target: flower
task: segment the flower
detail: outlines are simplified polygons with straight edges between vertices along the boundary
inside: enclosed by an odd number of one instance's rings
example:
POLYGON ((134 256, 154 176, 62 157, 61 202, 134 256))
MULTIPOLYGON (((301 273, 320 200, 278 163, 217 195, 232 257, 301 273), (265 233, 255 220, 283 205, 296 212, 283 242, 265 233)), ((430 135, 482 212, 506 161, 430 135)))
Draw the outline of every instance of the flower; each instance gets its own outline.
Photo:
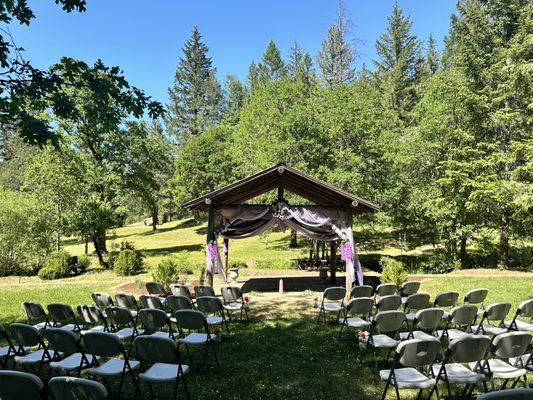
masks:
POLYGON ((219 334, 221 333, 221 328, 219 327, 215 327, 213 331, 214 333, 218 335, 219 334))
POLYGON ((365 338, 364 337, 366 336, 366 332, 364 331, 360 331, 359 333, 359 337, 365 338))
POLYGON ((243 297, 244 302, 248 303, 250 300, 249 295, 248 297, 247 295, 243 297))

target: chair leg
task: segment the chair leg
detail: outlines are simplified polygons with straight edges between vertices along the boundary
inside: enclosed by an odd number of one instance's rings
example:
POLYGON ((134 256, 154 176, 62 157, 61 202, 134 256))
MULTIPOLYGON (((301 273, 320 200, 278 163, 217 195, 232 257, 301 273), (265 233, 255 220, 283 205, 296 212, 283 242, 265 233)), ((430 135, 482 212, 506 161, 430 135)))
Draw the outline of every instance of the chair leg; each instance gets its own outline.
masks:
POLYGON ((213 342, 214 341, 210 341, 211 348, 212 348, 215 359, 217 365, 220 365, 216 351, 215 346, 213 342))
POLYGON ((338 336, 338 340, 340 340, 343 332, 344 326, 344 320, 343 323, 341 325, 340 331, 338 336))
POLYGON ((396 395, 397 399, 397 400, 401 400, 399 390, 397 385, 394 385, 396 395))
POLYGON ((154 400, 156 399, 156 397, 153 390, 151 383, 147 382, 147 386, 148 386, 151 399, 154 400))
POLYGON ((206 342, 204 349, 204 359, 203 363, 204 373, 207 374, 207 358, 208 346, 208 342, 206 342))
POLYGON ((183 383, 186 396, 187 400, 190 400, 190 396, 186 380, 184 376, 181 377, 183 383))
POLYGON ((383 394, 382 395, 381 400, 385 400, 388 389, 390 384, 388 379, 387 379, 383 394))
POLYGON ((120 376, 118 390, 118 398, 120 398, 122 393, 122 389, 124 377, 124 372, 122 372, 120 376))
POLYGON ((173 391, 173 395, 172 399, 175 400, 177 400, 178 388, 178 382, 179 384, 178 379, 180 378, 177 378, 175 382, 175 383, 173 391))
POLYGON ((418 392, 416 399, 416 400, 420 400, 421 396, 423 392, 423 389, 420 389, 418 392))

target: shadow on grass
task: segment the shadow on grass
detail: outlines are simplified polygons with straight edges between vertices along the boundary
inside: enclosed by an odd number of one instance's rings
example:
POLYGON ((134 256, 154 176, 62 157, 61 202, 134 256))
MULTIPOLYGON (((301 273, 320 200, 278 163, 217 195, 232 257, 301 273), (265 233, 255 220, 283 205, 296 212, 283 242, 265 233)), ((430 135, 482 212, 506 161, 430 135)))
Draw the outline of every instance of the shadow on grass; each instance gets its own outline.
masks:
POLYGON ((191 245, 182 245, 167 247, 159 248, 143 249, 142 252, 148 256, 163 256, 184 251, 201 251, 203 247, 201 244, 195 244, 191 245))
MULTIPOLYGON (((304 276, 285 276, 285 277, 263 277, 251 278, 246 281, 242 287, 243 292, 249 292, 253 291, 258 292, 277 292, 279 289, 279 280, 283 278, 284 286, 285 291, 292 292, 302 292, 308 290, 323 292, 327 287, 344 286, 345 281, 345 277, 337 277, 336 283, 326 282, 322 281, 318 276, 314 277, 304 276)), ((364 283, 376 287, 380 282, 378 277, 374 276, 364 276, 364 283)))

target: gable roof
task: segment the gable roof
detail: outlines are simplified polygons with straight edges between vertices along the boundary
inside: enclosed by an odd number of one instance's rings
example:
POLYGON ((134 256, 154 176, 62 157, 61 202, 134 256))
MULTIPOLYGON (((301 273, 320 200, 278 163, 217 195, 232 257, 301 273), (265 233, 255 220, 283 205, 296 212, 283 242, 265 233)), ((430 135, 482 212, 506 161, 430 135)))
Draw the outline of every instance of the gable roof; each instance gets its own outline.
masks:
POLYGON ((318 205, 325 206, 350 207, 354 214, 378 211, 379 207, 368 201, 347 192, 335 186, 314 178, 309 175, 284 164, 280 163, 271 167, 219 189, 201 196, 184 204, 188 208, 192 210, 207 211, 211 204, 239 205, 259 195, 280 187, 284 190, 292 192, 318 205))

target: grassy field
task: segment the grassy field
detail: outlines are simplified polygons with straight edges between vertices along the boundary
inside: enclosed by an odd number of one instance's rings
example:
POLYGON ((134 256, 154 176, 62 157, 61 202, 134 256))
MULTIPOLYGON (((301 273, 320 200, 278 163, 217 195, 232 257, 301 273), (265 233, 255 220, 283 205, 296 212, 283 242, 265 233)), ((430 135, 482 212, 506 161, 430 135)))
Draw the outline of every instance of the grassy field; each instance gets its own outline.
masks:
MULTIPOLYGON (((357 350, 352 337, 337 341, 338 327, 327 324, 315 324, 316 311, 311 304, 320 293, 305 291, 280 295, 276 293, 251 293, 251 320, 247 323, 233 323, 233 339, 217 346, 221 363, 220 367, 212 369, 206 378, 198 366, 194 366, 188 379, 192 398, 199 399, 374 399, 379 398, 384 387, 370 361, 361 367, 357 363, 357 350)), ((110 271, 94 268, 85 275, 56 281, 43 282, 36 277, 0 278, 0 322, 7 323, 24 319, 20 305, 23 300, 39 301, 44 305, 53 302, 64 302, 74 305, 91 302, 90 294, 94 291, 103 291, 113 294, 126 288, 137 290, 136 286, 151 279, 149 271, 135 277, 117 277, 110 271)), ((458 290, 462 297, 467 290, 478 287, 489 288, 487 303, 509 300, 513 305, 512 313, 521 301, 533 296, 533 274, 492 270, 468 270, 445 275, 419 275, 414 277, 422 282, 421 290, 433 296, 442 290, 458 290)), ((192 261, 199 262, 203 259, 202 245, 204 227, 188 227, 183 221, 166 224, 154 235, 148 227, 129 227, 116 230, 113 240, 128 239, 146 252, 148 265, 153 266, 163 257, 179 250, 188 250, 192 261)), ((289 250, 286 245, 287 234, 273 233, 268 236, 236 242, 231 249, 232 257, 252 263, 260 259, 281 260, 298 256, 306 250, 289 250)), ((243 275, 293 275, 294 271, 257 270, 252 267, 244 271, 243 275)), ((69 240, 67 249, 74 254, 83 253, 83 245, 69 240)), ((404 398, 414 400, 415 394, 407 392, 404 398)), ((201 361, 198 352, 196 360, 201 361)))

